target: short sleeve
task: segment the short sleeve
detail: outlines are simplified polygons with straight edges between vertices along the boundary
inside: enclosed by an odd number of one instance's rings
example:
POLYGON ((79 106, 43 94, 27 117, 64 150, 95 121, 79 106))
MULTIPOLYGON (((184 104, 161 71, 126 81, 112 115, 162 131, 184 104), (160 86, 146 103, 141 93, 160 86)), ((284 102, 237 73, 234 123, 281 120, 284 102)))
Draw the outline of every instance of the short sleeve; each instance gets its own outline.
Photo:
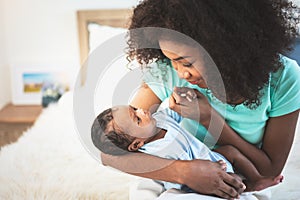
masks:
POLYGON ((281 70, 279 70, 273 75, 271 83, 271 87, 273 87, 273 91, 271 97, 271 109, 269 113, 269 117, 275 117, 284 115, 290 113, 299 109, 300 107, 300 68, 296 61, 290 59, 286 57, 282 57, 282 63, 284 64, 284 68, 281 70))
POLYGON ((179 79, 175 70, 166 62, 158 61, 159 62, 152 63, 144 72, 143 76, 143 80, 151 89, 161 101, 163 101, 170 96, 175 86, 185 86, 186 84, 184 80, 179 79))

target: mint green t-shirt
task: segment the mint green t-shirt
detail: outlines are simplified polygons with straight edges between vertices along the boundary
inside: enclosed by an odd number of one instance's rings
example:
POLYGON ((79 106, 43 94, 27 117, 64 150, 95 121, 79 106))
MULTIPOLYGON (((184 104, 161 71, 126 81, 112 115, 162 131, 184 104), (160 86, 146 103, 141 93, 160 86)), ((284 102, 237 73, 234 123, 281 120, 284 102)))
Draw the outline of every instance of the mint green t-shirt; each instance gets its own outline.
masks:
MULTIPOLYGON (((223 116, 227 124, 239 134, 242 138, 251 143, 259 146, 261 143, 267 121, 270 117, 275 117, 284 115, 300 109, 300 68, 297 63, 297 62, 286 57, 282 56, 281 60, 284 66, 274 73, 270 73, 270 82, 262 89, 263 94, 261 98, 261 103, 256 109, 250 109, 242 104, 240 104, 234 107, 220 101, 207 90, 191 84, 185 80, 179 78, 174 68, 165 63, 155 63, 144 73, 144 81, 160 99, 162 101, 166 100, 171 94, 174 87, 190 87, 198 90, 205 96, 206 96, 212 107, 223 116)), ((211 148, 214 146, 215 142, 205 128, 198 122, 185 118, 182 121, 181 125, 192 134, 211 148)))

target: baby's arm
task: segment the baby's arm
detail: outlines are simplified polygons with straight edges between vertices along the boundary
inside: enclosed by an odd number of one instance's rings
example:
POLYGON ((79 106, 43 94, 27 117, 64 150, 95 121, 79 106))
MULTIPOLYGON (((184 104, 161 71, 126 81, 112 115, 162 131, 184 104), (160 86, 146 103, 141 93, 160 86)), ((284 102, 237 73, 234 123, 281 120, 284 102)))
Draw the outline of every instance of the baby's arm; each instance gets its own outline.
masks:
POLYGON ((280 175, 276 177, 265 177, 261 175, 250 160, 245 156, 237 149, 234 147, 230 145, 224 145, 214 150, 214 151, 219 153, 226 157, 228 161, 232 164, 236 172, 241 174, 247 179, 244 181, 247 186, 246 191, 258 191, 263 189, 277 184, 281 182, 283 177, 280 175))

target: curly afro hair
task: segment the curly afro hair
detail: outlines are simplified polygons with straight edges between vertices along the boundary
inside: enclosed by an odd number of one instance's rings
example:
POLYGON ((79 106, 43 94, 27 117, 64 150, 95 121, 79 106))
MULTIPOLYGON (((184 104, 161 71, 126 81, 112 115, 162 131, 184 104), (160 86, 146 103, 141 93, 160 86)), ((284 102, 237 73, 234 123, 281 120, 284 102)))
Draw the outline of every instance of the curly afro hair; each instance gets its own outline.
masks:
POLYGON ((118 133, 113 127, 112 130, 108 131, 109 124, 113 119, 112 110, 113 109, 109 108, 100 113, 93 122, 91 130, 91 136, 93 144, 102 152, 111 155, 120 155, 127 154, 128 152, 128 147, 132 142, 135 138, 131 136, 120 131, 118 133))
MULTIPOLYGON (((291 46, 297 35, 297 25, 299 22, 300 15, 295 15, 300 12, 297 7, 287 0, 143 0, 134 10, 129 29, 136 29, 146 27, 157 27, 171 29, 189 36, 203 46, 213 59, 218 68, 224 83, 227 97, 226 102, 234 105, 237 101, 242 99, 245 105, 251 108, 260 105, 260 101, 261 89, 268 83, 270 72, 274 72, 283 66, 280 60, 280 55, 292 50, 291 46)), ((158 41, 160 36, 150 37, 146 34, 133 34, 130 32, 128 40, 128 59, 131 61, 135 59, 141 64, 147 64, 154 61, 167 59, 160 49, 138 49, 146 43, 154 47, 159 47, 158 41)), ((214 95, 219 92, 210 87, 214 95)))

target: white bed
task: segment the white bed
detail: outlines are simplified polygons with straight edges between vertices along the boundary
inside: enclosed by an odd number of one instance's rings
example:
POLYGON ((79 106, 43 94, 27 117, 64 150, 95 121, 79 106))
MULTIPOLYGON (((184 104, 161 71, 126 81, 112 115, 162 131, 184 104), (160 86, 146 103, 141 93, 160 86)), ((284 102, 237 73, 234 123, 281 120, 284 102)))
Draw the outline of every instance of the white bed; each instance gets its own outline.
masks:
MULTIPOLYGON (((129 188, 136 181, 136 177, 125 174, 103 166, 95 159, 86 150, 82 144, 75 125, 73 109, 73 92, 69 92, 64 95, 57 104, 52 105, 44 110, 32 128, 25 132, 17 142, 1 148, 0 155, 0 199, 103 199, 107 200, 112 199, 124 200, 129 199, 129 188)), ((298 189, 297 180, 300 173, 300 149, 299 122, 294 145, 286 166, 283 172, 285 178, 281 184, 272 188, 273 195, 272 199, 279 200, 285 199, 290 200, 297 200, 300 196, 300 189, 298 189)), ((124 19, 124 13, 131 13, 127 10, 113 12, 100 10, 101 11, 87 11, 79 12, 78 15, 81 50, 81 61, 83 62, 88 54, 88 41, 87 22, 92 22, 101 23, 101 25, 111 25, 120 27, 120 17, 124 19), (90 21, 90 17, 95 20, 90 21)), ((96 112, 103 107, 93 107, 96 112)), ((96 26, 96 31, 103 30, 101 26, 99 30, 96 26)), ((107 28, 112 32, 114 29, 107 28)), ((85 78, 80 80, 84 83, 85 78)), ((139 199, 147 199, 142 197, 139 199)))
POLYGON ((72 106, 72 93, 65 94, 59 103, 51 106, 43 111, 33 127, 26 132, 16 143, 3 147, 0 152, 0 199, 51 199, 55 200, 62 199, 128 199, 128 192, 130 181, 134 179, 133 177, 108 168, 101 165, 87 153, 80 141, 74 125, 72 106))

